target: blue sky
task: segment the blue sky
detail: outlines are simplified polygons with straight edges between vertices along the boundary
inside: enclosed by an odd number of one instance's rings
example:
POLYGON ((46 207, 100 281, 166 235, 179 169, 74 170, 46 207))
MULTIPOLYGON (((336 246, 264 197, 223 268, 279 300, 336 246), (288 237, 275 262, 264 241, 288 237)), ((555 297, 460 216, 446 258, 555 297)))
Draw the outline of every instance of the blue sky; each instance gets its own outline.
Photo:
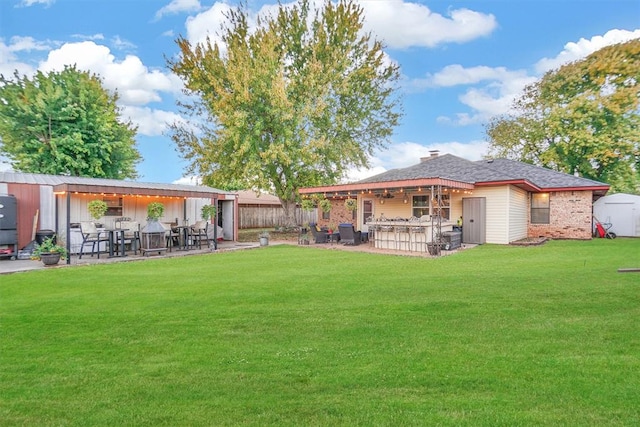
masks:
MULTIPOLYGON (((350 174, 353 179, 416 163, 432 149, 473 160, 480 159, 487 147, 483 126, 491 116, 505 112, 524 86, 564 63, 582 58, 607 45, 640 37, 640 0, 502 0, 442 1, 362 0, 367 29, 386 43, 388 59, 401 65, 404 116, 386 149, 373 155, 371 169, 350 174)), ((144 160, 138 166, 141 181, 196 183, 198 178, 186 176, 184 166, 169 138, 164 135, 166 123, 181 119, 174 104, 181 95, 181 82, 166 68, 166 59, 177 54, 176 37, 181 35, 195 42, 214 34, 222 19, 222 12, 237 1, 217 2, 205 0, 0 0, 0 73, 9 76, 16 70, 28 76, 38 69, 45 71, 62 69, 67 63, 100 75, 106 88, 118 91, 123 115, 139 126, 137 142, 144 160)), ((277 2, 247 0, 251 10, 260 13, 275 6, 277 2)), ((0 171, 10 167, 0 161, 0 171)))

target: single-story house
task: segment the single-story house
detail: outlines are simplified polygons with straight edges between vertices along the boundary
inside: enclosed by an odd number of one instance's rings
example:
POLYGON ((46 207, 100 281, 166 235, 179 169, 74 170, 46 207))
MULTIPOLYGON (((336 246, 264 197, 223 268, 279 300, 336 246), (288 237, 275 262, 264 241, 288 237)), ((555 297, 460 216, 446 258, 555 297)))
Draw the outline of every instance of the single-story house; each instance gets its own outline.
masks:
POLYGON ((595 202, 593 208, 595 217, 601 222, 611 224, 611 228, 609 230, 618 236, 633 237, 640 237, 640 195, 627 194, 623 193, 617 193, 602 197, 595 202))
POLYGON ((107 202, 108 208, 106 215, 97 221, 106 227, 113 227, 115 218, 126 217, 142 225, 146 224, 147 206, 150 202, 161 202, 166 207, 161 222, 184 224, 192 224, 201 219, 200 208, 208 204, 214 204, 218 209, 217 217, 218 229, 222 230, 224 240, 237 240, 238 232, 238 203, 236 194, 209 187, 160 183, 152 183, 107 179, 11 172, 0 172, 0 196, 13 195, 17 201, 17 239, 18 248, 22 248, 31 241, 36 217, 35 229, 55 232, 59 239, 67 243, 72 253, 76 253, 82 241, 81 233, 76 225, 83 221, 96 221, 90 216, 87 206, 89 201, 99 199, 107 202))
POLYGON ((321 195, 333 202, 330 212, 318 212, 320 226, 345 222, 351 222, 364 232, 368 231, 368 223, 380 219, 403 219, 436 217, 449 224, 462 223, 462 243, 485 243, 506 244, 528 238, 541 237, 571 239, 592 239, 592 203, 607 193, 610 185, 516 161, 501 159, 470 161, 450 154, 440 155, 434 151, 430 157, 421 158, 418 164, 402 169, 396 169, 352 183, 300 189, 301 197, 321 195), (348 198, 357 199, 357 211, 348 211, 344 200, 348 198))

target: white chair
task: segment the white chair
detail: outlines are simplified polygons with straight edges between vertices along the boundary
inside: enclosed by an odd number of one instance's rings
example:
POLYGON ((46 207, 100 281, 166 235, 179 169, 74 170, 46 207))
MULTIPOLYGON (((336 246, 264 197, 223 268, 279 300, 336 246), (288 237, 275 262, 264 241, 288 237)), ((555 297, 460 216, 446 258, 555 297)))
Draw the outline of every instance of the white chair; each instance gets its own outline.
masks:
POLYGON ((103 242, 109 242, 108 233, 103 231, 99 231, 96 227, 94 222, 84 221, 80 223, 82 236, 83 236, 83 241, 80 248, 79 255, 79 259, 81 259, 83 254, 85 245, 90 244, 92 245, 91 256, 96 252, 99 259, 100 251, 100 244, 103 242), (95 250, 97 245, 97 251, 95 250))
MULTIPOLYGON (((136 255, 137 251, 140 246, 140 226, 137 221, 123 220, 115 223, 117 229, 124 230, 124 243, 129 245, 136 255)), ((122 244, 120 234, 118 234, 118 245, 122 244)))

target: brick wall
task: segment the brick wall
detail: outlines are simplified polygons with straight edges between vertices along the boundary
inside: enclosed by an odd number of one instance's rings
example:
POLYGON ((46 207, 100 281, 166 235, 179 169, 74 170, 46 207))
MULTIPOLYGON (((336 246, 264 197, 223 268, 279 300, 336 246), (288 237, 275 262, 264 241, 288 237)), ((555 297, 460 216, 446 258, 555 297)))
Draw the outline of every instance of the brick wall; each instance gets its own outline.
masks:
POLYGON ((356 221, 353 217, 353 212, 346 210, 344 199, 338 199, 334 200, 331 200, 332 207, 330 213, 330 220, 322 219, 322 211, 318 208, 318 224, 322 227, 327 227, 332 226, 337 230, 338 225, 342 223, 352 223, 357 229, 356 221))
POLYGON ((559 239, 592 239, 592 191, 569 191, 567 192, 554 192, 550 193, 550 224, 531 224, 530 219, 530 198, 528 202, 529 206, 528 237, 545 237, 559 239))

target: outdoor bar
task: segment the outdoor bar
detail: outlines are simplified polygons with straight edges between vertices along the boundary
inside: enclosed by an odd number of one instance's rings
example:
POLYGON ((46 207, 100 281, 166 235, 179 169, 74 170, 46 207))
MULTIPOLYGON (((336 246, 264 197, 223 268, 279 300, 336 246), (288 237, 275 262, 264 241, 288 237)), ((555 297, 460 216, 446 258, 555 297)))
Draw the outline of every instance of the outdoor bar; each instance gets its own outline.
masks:
POLYGON ((439 249, 450 249, 443 246, 451 243, 451 239, 443 239, 443 235, 450 237, 455 224, 436 216, 426 215, 420 218, 413 217, 408 219, 399 218, 389 219, 383 217, 367 221, 369 228, 369 241, 375 248, 414 252, 439 252, 439 249), (437 246, 431 244, 437 241, 437 246))

